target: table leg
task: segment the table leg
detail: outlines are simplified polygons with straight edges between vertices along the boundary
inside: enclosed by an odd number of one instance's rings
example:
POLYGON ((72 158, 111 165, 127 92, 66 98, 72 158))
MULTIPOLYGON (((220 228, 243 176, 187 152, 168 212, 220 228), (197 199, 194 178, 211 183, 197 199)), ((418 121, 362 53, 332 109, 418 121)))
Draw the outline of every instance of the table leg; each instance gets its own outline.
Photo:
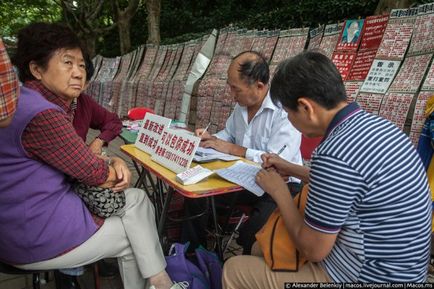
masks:
POLYGON ((168 211, 171 200, 174 192, 173 188, 169 187, 166 198, 165 199, 163 209, 159 220, 158 227, 158 232, 160 239, 160 243, 163 239, 163 233, 167 216, 168 211))
POLYGON ((223 261, 222 240, 222 235, 220 231, 217 218, 217 214, 215 204, 214 196, 211 196, 211 205, 213 220, 214 221, 215 233, 217 248, 217 254, 221 261, 222 259, 223 261))

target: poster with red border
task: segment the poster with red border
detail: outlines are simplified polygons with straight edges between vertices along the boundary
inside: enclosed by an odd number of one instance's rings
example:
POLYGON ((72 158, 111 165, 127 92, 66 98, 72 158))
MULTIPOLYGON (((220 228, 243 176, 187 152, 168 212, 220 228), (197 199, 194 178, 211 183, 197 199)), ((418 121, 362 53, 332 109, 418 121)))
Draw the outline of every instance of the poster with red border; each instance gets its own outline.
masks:
POLYGON ((356 54, 352 52, 334 52, 332 56, 332 61, 335 65, 339 71, 343 80, 346 80, 354 61, 356 57, 356 54))
POLYGON ((389 15, 377 15, 375 16, 370 16, 365 19, 365 26, 362 39, 360 44, 359 51, 369 50, 376 49, 379 47, 385 30, 389 19, 389 15))
POLYGON ((370 68, 374 60, 376 54, 376 50, 368 50, 366 51, 359 51, 357 54, 349 74, 347 78, 347 80, 365 80, 367 75, 368 75, 370 68))
POLYGON ((339 38, 339 33, 343 27, 343 23, 338 23, 340 24, 330 24, 326 25, 319 49, 321 53, 322 53, 328 57, 331 58, 339 38))
POLYGON ((339 36, 339 40, 336 45, 335 51, 357 51, 360 43, 363 36, 364 28, 364 19, 347 19, 344 24, 339 36))

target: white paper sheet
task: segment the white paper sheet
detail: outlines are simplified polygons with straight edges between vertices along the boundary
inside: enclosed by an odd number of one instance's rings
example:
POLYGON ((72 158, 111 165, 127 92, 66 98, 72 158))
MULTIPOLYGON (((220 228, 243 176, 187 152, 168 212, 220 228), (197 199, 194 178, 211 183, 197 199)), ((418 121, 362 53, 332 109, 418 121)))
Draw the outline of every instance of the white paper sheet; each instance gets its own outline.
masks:
POLYGON ((209 155, 201 156, 196 154, 193 158, 193 161, 199 163, 203 163, 220 160, 223 161, 230 161, 239 160, 240 158, 240 157, 229 155, 209 155))
POLYGON ((214 172, 223 178, 227 180, 237 184, 243 187, 258 196, 262 196, 264 193, 263 189, 255 182, 256 175, 261 169, 261 167, 243 162, 244 161, 238 161, 233 165, 227 168, 216 170, 214 172))

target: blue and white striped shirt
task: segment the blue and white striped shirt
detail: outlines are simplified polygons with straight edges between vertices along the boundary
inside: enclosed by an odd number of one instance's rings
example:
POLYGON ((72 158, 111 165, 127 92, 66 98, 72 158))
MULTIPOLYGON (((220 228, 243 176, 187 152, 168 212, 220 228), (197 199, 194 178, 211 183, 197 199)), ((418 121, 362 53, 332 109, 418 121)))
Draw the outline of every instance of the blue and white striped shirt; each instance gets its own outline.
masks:
POLYGON ((360 109, 356 103, 352 103, 339 112, 332 122, 325 138, 315 151, 312 161, 310 177, 308 201, 306 209, 305 222, 313 229, 327 233, 338 233, 336 242, 332 250, 322 263, 334 282, 422 282, 426 280, 430 248, 431 226, 431 199, 424 169, 415 149, 405 134, 390 122, 360 109))

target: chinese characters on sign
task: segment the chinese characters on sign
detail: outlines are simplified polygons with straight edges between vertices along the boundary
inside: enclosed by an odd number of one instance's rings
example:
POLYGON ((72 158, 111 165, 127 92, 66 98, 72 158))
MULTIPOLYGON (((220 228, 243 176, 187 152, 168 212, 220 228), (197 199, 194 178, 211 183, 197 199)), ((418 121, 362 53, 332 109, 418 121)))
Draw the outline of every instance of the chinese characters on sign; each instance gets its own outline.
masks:
POLYGON ((378 115, 380 110, 381 104, 384 96, 385 95, 381 94, 360 93, 359 94, 356 99, 356 100, 364 110, 370 113, 378 115))
POLYGON ((171 119, 160 116, 153 114, 147 113, 143 121, 136 140, 135 146, 140 149, 151 155, 154 153, 157 143, 166 127, 170 126, 171 119))
POLYGON ((409 109, 414 95, 407 93, 391 93, 389 92, 384 96, 379 113, 380 116, 385 118, 393 123, 402 130, 403 130, 406 120, 409 109))
POLYGON ((162 133, 161 137, 158 141, 155 148, 155 154, 151 155, 153 160, 176 173, 179 173, 189 169, 196 150, 200 142, 200 138, 183 132, 182 131, 166 128, 162 133))
POLYGON ((344 83, 348 100, 349 103, 355 101, 356 98, 359 92, 360 88, 363 83, 362 81, 345 81, 344 83))
POLYGON ((355 59, 355 53, 341 52, 334 52, 332 58, 332 60, 335 65, 339 71, 343 80, 346 80, 355 59))
POLYGON ((396 77, 390 87, 388 91, 397 92, 403 92, 416 93, 420 86, 427 69, 432 57, 432 54, 425 54, 421 55, 406 57, 396 77))
POLYGON ((381 15, 377 16, 370 16, 366 18, 365 23, 365 28, 359 49, 360 51, 365 50, 377 49, 380 45, 382 38, 388 22, 389 16, 387 15, 381 15))
POLYGON ((385 93, 393 80, 396 74, 400 64, 400 61, 395 61, 375 59, 363 84, 360 90, 361 92, 380 93, 385 93))
MULTIPOLYGON (((405 14, 394 17, 395 14, 392 13, 383 36, 382 41, 376 55, 377 58, 388 59, 398 59, 402 60, 408 47, 413 32, 415 20, 414 16, 409 17, 405 14)), ((395 9, 391 12, 394 13, 395 9)))

